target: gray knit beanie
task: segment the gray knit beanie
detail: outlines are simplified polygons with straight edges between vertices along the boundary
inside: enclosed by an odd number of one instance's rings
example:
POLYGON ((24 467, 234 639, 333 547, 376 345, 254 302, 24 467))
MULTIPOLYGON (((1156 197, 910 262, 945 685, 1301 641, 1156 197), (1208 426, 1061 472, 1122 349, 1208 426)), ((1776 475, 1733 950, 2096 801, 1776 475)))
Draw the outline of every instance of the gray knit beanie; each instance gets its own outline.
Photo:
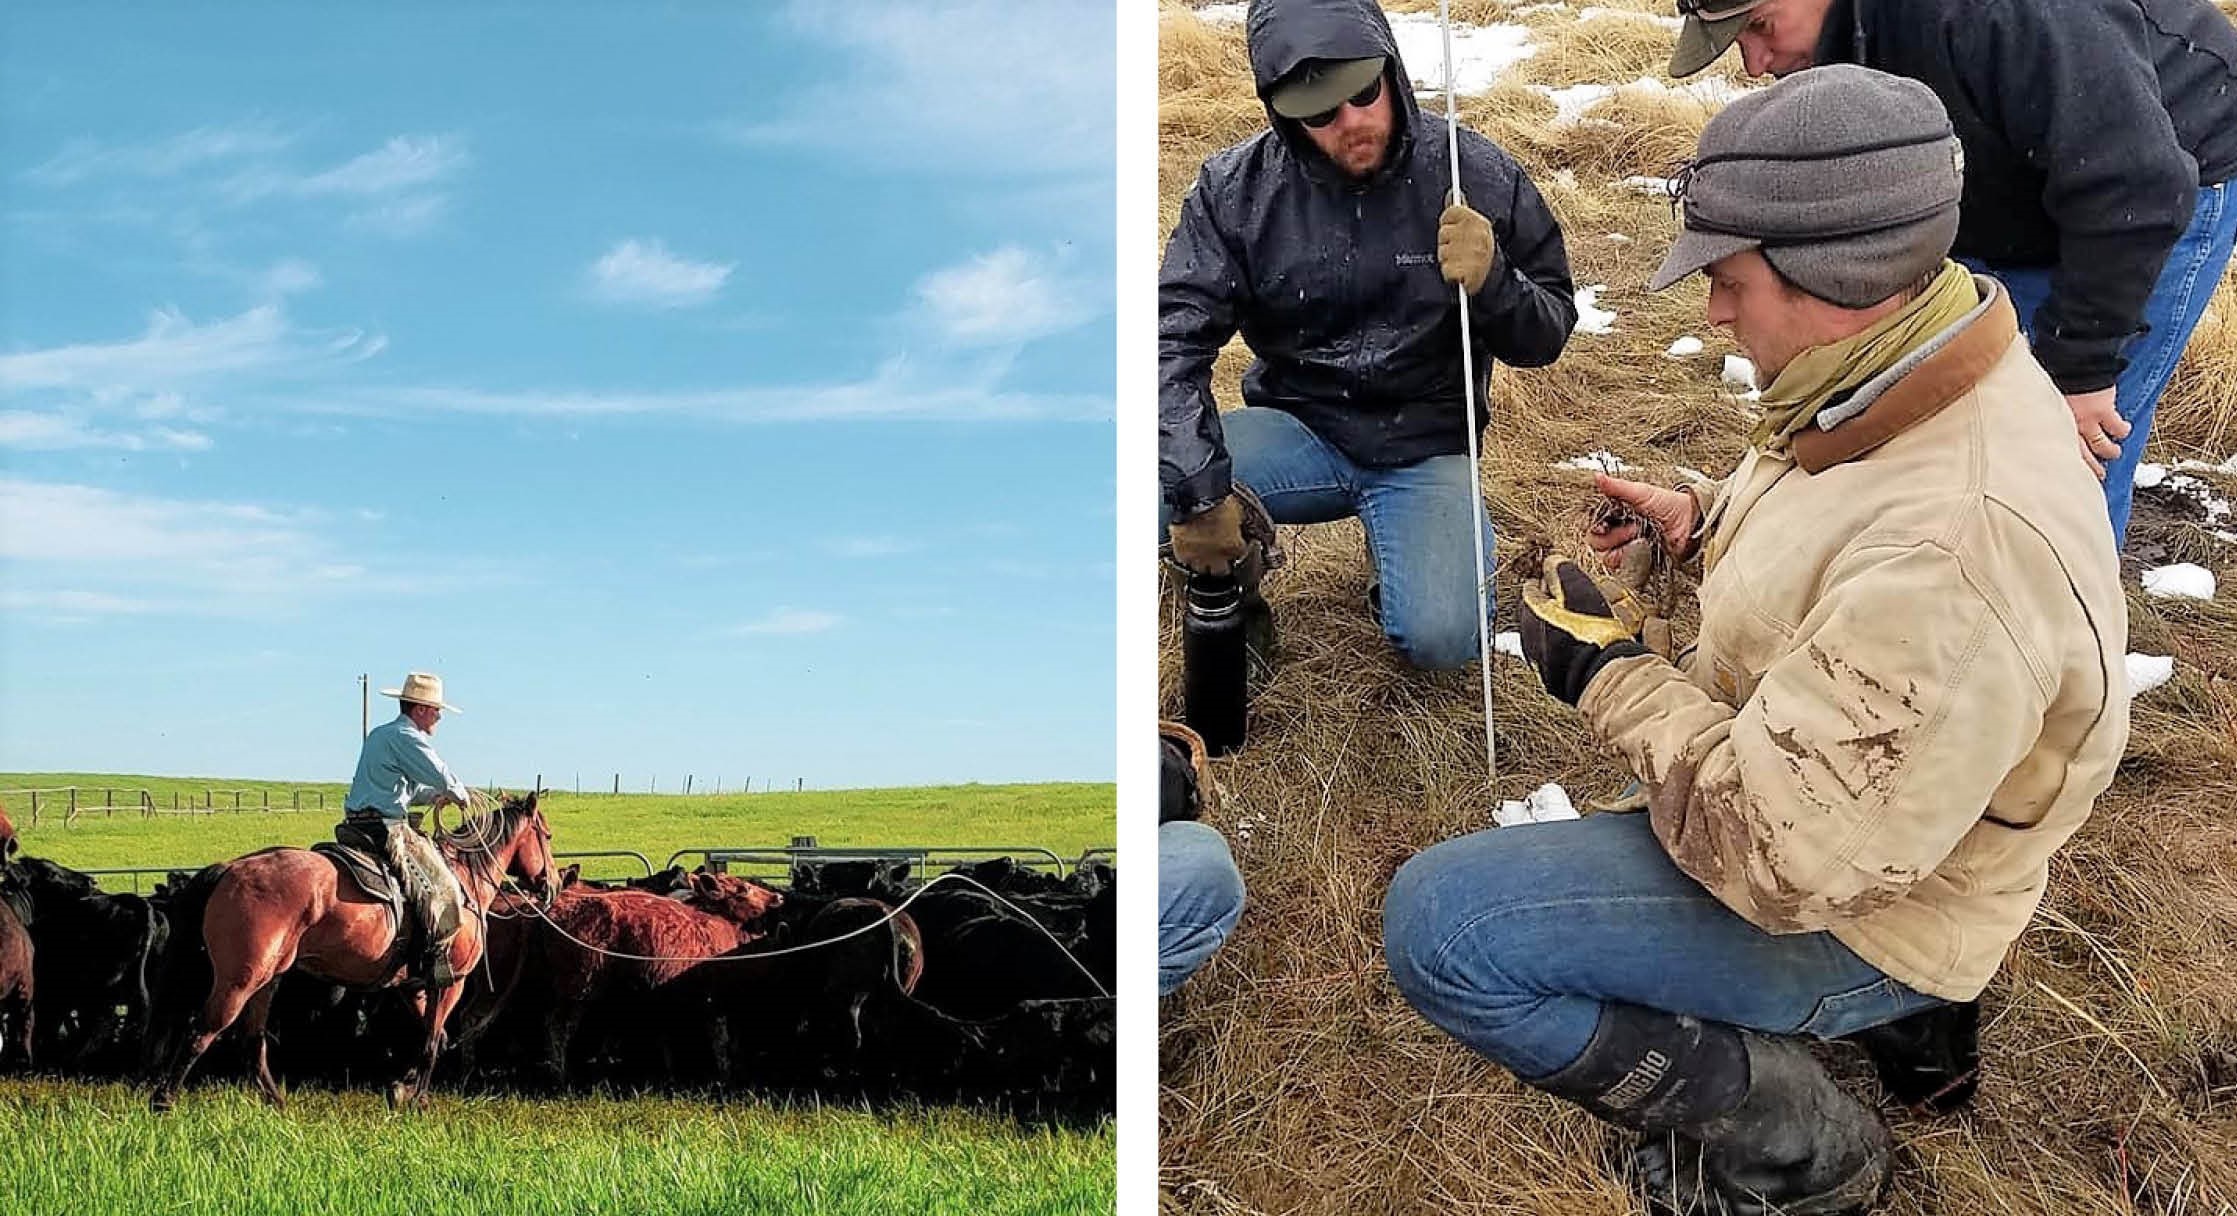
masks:
POLYGON ((1682 232, 1649 287, 1658 291, 1732 254, 1757 247, 1784 278, 1816 297, 1850 308, 1864 308, 1890 298, 1924 278, 1947 257, 1958 229, 1963 155, 1941 101, 1923 83, 1852 65, 1830 65, 1800 72, 1737 99, 1706 124, 1696 156, 1672 188, 1681 205, 1682 232))

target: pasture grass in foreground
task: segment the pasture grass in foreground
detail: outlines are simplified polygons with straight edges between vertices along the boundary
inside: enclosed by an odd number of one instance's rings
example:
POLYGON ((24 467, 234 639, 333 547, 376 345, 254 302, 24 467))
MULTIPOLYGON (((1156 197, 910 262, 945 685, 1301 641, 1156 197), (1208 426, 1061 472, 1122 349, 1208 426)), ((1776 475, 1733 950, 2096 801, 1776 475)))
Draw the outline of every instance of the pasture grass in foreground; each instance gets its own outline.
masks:
POLYGON ((386 1213, 647 1213, 1089 1213, 1114 1209, 1114 1134, 1109 1123, 1096 1130, 1037 1130, 981 1114, 944 1109, 885 1116, 856 1110, 707 1104, 671 1099, 592 1098, 548 1101, 439 1095, 427 1114, 392 1114, 376 1094, 307 1092, 292 1096, 286 1112, 268 1110, 252 1092, 223 1087, 189 1090, 172 1116, 151 1116, 140 1091, 121 1087, 10 1081, 0 1091, 0 1192, 9 1211, 94 1216, 140 1212, 370 1216, 386 1213))
MULTIPOLYGON (((1115 844, 1115 786, 1104 782, 1011 785, 974 785, 715 795, 587 794, 548 792, 545 806, 557 852, 636 849, 658 866, 674 851, 689 847, 782 845, 796 835, 814 835, 824 845, 1044 846, 1070 861, 1085 849, 1115 844)), ((44 808, 35 828, 22 807, 9 803, 25 852, 78 868, 159 866, 190 868, 276 844, 301 845, 330 838, 345 787, 99 774, 0 773, 0 790, 81 786, 81 812, 73 827, 44 808), (210 814, 141 816, 136 810, 102 814, 100 789, 150 789, 165 806, 173 789, 198 799, 203 790, 255 789, 272 785, 275 804, 291 789, 326 789, 328 809, 299 811, 219 810, 210 814)), ((606 860, 585 864, 586 875, 627 874, 633 862, 606 860)))

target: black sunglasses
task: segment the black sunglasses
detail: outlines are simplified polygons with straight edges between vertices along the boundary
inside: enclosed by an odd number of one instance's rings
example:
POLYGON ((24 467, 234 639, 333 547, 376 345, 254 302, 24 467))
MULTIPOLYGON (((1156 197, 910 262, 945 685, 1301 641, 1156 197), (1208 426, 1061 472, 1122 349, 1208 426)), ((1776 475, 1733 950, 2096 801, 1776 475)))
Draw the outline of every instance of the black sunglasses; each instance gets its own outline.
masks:
POLYGON ((1324 111, 1302 117, 1298 120, 1306 127, 1316 129, 1324 128, 1334 122, 1345 105, 1363 108, 1373 105, 1379 97, 1383 87, 1383 79, 1379 74, 1368 85, 1337 106, 1324 111))

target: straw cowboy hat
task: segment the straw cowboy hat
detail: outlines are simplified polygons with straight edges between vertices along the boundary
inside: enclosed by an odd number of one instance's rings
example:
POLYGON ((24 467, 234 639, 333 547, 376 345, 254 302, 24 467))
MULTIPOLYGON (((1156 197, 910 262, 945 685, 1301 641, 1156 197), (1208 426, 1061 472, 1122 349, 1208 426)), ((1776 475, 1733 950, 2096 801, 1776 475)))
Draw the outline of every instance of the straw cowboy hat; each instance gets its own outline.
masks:
POLYGON ((398 699, 404 702, 433 705, 452 713, 459 713, 464 711, 443 701, 443 685, 440 677, 431 673, 413 672, 406 677, 401 689, 380 689, 381 695, 398 699))

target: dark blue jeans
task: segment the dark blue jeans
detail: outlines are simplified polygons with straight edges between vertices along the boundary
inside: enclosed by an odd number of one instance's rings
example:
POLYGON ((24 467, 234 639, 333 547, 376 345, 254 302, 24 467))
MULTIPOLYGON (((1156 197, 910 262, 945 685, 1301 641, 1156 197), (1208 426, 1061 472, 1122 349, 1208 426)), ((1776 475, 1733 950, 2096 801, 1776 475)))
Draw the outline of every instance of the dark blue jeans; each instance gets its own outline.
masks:
POLYGON ((1192 821, 1174 821, 1160 825, 1157 881, 1159 897, 1159 996, 1170 994, 1199 969, 1225 941, 1240 916, 1244 900, 1243 882, 1223 837, 1208 825, 1192 821))
POLYGON ((1541 1079, 1577 1061, 1593 1034, 1604 1002, 1621 1002, 1774 1033, 1836 1038, 1944 1003, 1885 976, 1825 932, 1772 936, 1735 915, 1671 862, 1643 814, 1597 814, 1578 820, 1488 830, 1438 844, 1407 861, 1393 881, 1384 909, 1385 950, 1392 977, 1408 1001, 1429 1021, 1525 1080, 1541 1079))
MULTIPOLYGON (((2116 383, 2116 409, 2132 428, 2119 456, 2106 467, 2105 492, 2117 546, 2124 543, 2131 510, 2134 471, 2141 459, 2158 401, 2229 263, 2237 236, 2237 200, 2232 200, 2230 183, 2201 188, 2191 224, 2175 245, 2145 307, 2145 331, 2123 349, 2129 364, 2116 383)), ((2009 291, 2023 329, 2032 339, 2035 314, 2049 294, 2054 267, 1999 267, 1964 258, 1970 268, 1995 276, 2009 291)))
POLYGON ((1471 519, 1482 529, 1487 563, 1494 550, 1488 515, 1469 509, 1476 496, 1466 455, 1437 456, 1404 466, 1377 468, 1357 465, 1287 412, 1247 406, 1220 416, 1236 480, 1256 492, 1277 524, 1312 524, 1358 516, 1380 581, 1380 610, 1384 633, 1410 663, 1426 669, 1455 669, 1477 660, 1484 607, 1476 584, 1471 519))

